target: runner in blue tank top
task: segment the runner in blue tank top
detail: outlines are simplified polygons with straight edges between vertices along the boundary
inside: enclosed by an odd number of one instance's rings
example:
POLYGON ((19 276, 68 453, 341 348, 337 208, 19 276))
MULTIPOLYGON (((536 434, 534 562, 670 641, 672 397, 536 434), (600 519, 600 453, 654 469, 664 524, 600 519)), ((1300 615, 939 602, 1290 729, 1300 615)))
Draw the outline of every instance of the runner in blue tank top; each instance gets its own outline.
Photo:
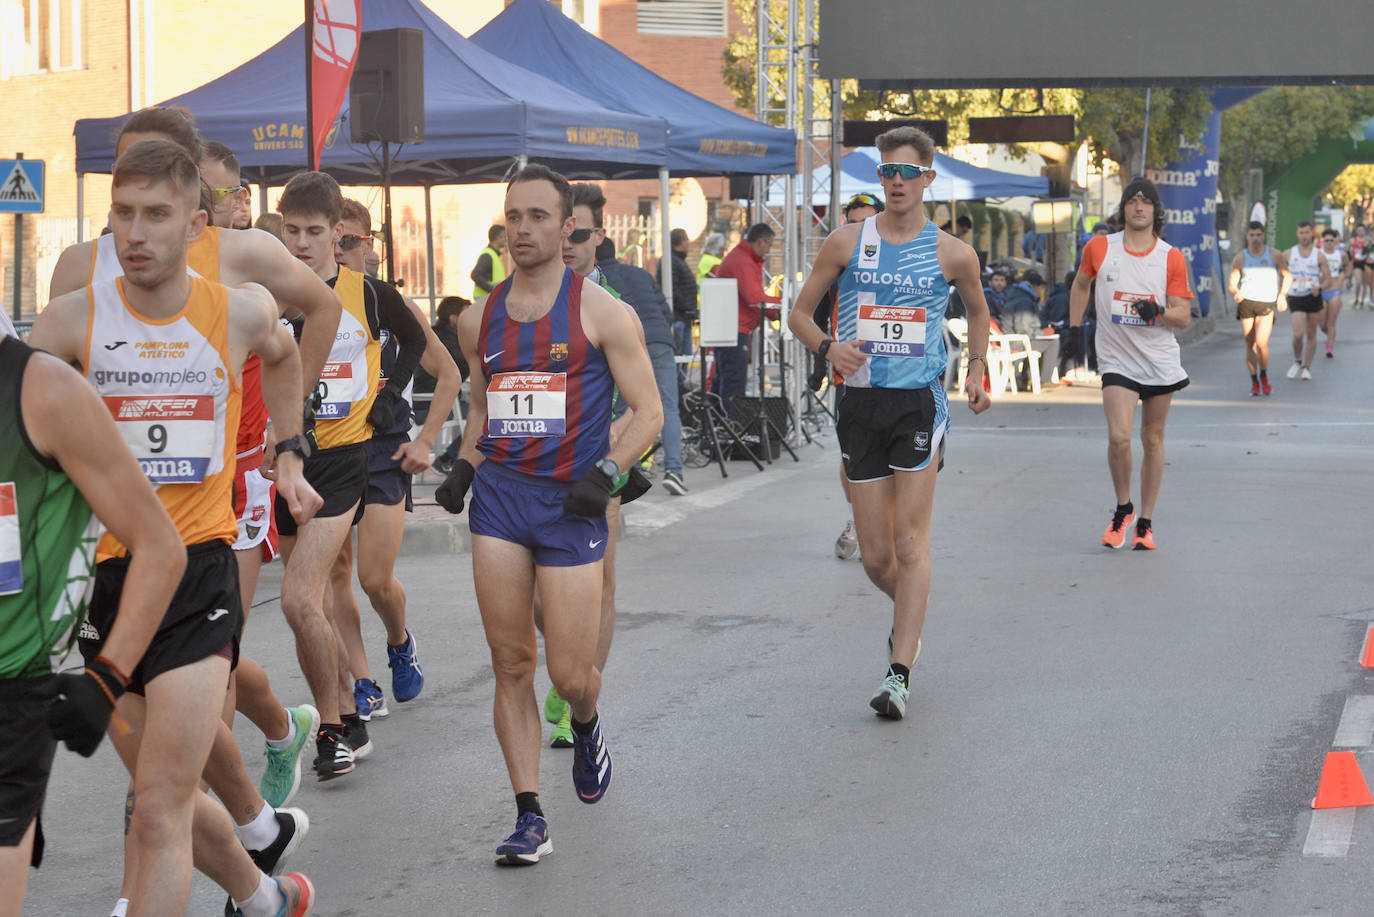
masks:
POLYGON ((951 285, 956 286, 967 308, 969 360, 979 367, 970 373, 965 389, 970 409, 981 414, 991 403, 982 385, 990 320, 975 251, 955 236, 940 232, 924 213, 923 192, 934 179, 934 144, 923 131, 906 126, 882 134, 875 140, 884 160, 879 168, 887 210, 860 223, 843 225, 828 237, 789 317, 789 327, 804 344, 831 361, 845 379, 846 389, 838 408, 837 434, 850 487, 860 551, 868 578, 894 600, 887 672, 869 704, 879 715, 895 719, 904 717, 912 668, 919 653, 930 583, 929 531, 936 472, 941 468, 948 425, 948 404, 941 381, 946 365, 943 320, 951 285), (815 309, 826 290, 838 280, 837 337, 832 340, 815 322, 815 309))
POLYGON ((574 739, 573 783, 582 803, 599 802, 611 780, 611 760, 602 737, 597 708, 602 676, 594 664, 601 613, 602 561, 607 539, 606 510, 616 477, 650 447, 662 423, 662 409, 650 361, 630 316, 614 297, 564 266, 561 245, 574 228, 571 186, 564 177, 540 165, 529 165, 512 177, 505 198, 506 227, 515 273, 459 318, 459 338, 472 371, 472 394, 461 457, 435 497, 450 512, 460 512, 469 486, 474 494, 469 514, 476 593, 496 677, 495 721, 517 802, 516 830, 496 850, 498 864, 529 865, 553 850, 537 792, 541 731, 532 680, 538 655, 532 609, 536 585, 542 601, 549 678, 570 706, 574 739), (634 413, 612 448, 608 437, 613 385, 634 413))

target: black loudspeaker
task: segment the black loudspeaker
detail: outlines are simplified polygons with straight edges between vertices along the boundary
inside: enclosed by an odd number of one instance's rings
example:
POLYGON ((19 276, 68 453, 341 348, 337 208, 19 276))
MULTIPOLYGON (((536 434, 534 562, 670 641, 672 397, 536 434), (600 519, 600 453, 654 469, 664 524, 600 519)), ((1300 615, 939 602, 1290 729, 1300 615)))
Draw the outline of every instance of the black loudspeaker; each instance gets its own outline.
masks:
POLYGON ((730 173, 729 178, 729 198, 735 200, 744 200, 752 197, 754 176, 734 173, 730 173))
MULTIPOLYGON (((772 425, 768 432, 770 454, 766 457, 761 450, 761 434, 758 416, 759 403, 756 397, 737 396, 730 401, 730 421, 741 431, 741 438, 759 459, 779 459, 781 452, 780 435, 785 436, 789 433, 790 415, 786 399, 779 397, 764 397, 764 410, 772 425)), ((730 451, 727 457, 733 460, 749 460, 748 455, 734 446, 733 441, 725 441, 722 446, 730 451)))
POLYGON ((350 122, 351 138, 354 143, 385 141, 393 143, 423 143, 425 135, 423 60, 423 33, 417 29, 403 28, 362 32, 355 69, 350 84, 350 122))

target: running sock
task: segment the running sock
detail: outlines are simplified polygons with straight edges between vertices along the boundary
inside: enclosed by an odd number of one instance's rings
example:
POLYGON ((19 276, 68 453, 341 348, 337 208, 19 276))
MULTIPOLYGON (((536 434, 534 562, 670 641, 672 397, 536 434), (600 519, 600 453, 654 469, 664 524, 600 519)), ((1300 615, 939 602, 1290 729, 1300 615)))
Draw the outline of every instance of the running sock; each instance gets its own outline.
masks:
POLYGON ((280 830, 273 807, 265 803, 260 812, 247 824, 235 827, 234 832, 246 850, 264 850, 276 840, 280 830))
POLYGON ((288 730, 284 738, 278 739, 267 739, 266 744, 270 747, 280 750, 286 748, 296 739, 298 731, 294 718, 288 712, 287 716, 288 730))
POLYGON ((285 898, 275 880, 260 871, 258 887, 247 900, 234 902, 245 917, 273 917, 281 912, 285 904, 285 898))
POLYGON ((1259 373, 1259 379, 1267 379, 1267 369, 1261 369, 1259 373))
POLYGON ((570 717, 572 731, 575 735, 585 737, 591 735, 597 724, 599 719, 599 714, 595 714, 588 723, 581 723, 574 717, 570 717))
POLYGON ((898 663, 891 663, 889 666, 890 673, 897 675, 902 679, 904 685, 909 687, 909 681, 910 671, 909 667, 898 663))
POLYGON ((1251 375, 1252 383, 1258 383, 1259 379, 1257 375, 1252 373, 1251 375))
POLYGON ((1134 511, 1134 507, 1132 502, 1128 501, 1127 503, 1117 505, 1116 509, 1116 513, 1124 517, 1133 513, 1134 511))
POLYGON ((517 818, 527 813, 532 813, 540 817, 545 817, 540 805, 538 794, 533 792, 525 792, 515 794, 517 809, 517 818))
POLYGON ((119 898, 113 908, 109 917, 126 917, 129 903, 129 899, 125 898, 119 898))
POLYGON ((1152 520, 1148 518, 1142 517, 1137 520, 1137 533, 1141 535, 1150 530, 1152 526, 1152 520))
POLYGON ((360 716, 356 711, 352 714, 342 714, 341 718, 343 727, 347 727, 348 725, 356 723, 360 721, 360 716))

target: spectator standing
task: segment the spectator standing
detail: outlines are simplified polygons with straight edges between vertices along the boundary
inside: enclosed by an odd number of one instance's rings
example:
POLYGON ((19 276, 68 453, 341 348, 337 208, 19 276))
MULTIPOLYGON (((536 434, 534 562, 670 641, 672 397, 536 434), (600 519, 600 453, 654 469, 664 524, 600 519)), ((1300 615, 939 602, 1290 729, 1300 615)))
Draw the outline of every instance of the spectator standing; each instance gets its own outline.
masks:
POLYGON ((506 232, 504 226, 497 224, 490 227, 488 233, 488 244, 480 253, 470 276, 474 284, 474 298, 484 297, 507 276, 502 256, 506 246, 506 232))
MULTIPOLYGON (((673 329, 677 354, 690 356, 693 351, 693 326, 698 317, 698 286, 697 279, 686 259, 690 238, 685 230, 678 228, 671 232, 672 261, 673 329)), ((679 383, 685 381, 686 369, 684 365, 678 372, 679 383)))
POLYGON ((744 239, 733 248, 716 268, 716 277, 733 278, 737 281, 738 309, 738 342, 735 348, 716 348, 716 373, 713 389, 720 397, 728 415, 730 399, 744 394, 748 375, 751 335, 760 325, 765 304, 779 304, 780 298, 765 293, 763 279, 763 262, 773 243, 776 234, 766 223, 757 223, 749 228, 744 239))
POLYGON ((698 282, 709 276, 715 276, 714 272, 716 267, 720 264, 725 250, 726 240, 722 233, 716 232, 708 236, 703 246, 703 251, 699 261, 696 274, 698 282))

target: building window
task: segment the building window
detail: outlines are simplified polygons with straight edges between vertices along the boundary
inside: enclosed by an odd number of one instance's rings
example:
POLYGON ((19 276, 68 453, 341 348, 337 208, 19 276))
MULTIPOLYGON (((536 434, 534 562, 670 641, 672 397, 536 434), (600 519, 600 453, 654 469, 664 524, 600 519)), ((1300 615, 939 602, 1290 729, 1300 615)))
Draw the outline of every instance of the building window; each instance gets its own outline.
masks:
POLYGON ((83 35, 83 6, 81 0, 0 0, 0 78, 54 71, 80 69, 85 66, 83 35))
POLYGON ((726 37, 728 19, 727 0, 637 0, 637 27, 639 33, 686 36, 726 37))

